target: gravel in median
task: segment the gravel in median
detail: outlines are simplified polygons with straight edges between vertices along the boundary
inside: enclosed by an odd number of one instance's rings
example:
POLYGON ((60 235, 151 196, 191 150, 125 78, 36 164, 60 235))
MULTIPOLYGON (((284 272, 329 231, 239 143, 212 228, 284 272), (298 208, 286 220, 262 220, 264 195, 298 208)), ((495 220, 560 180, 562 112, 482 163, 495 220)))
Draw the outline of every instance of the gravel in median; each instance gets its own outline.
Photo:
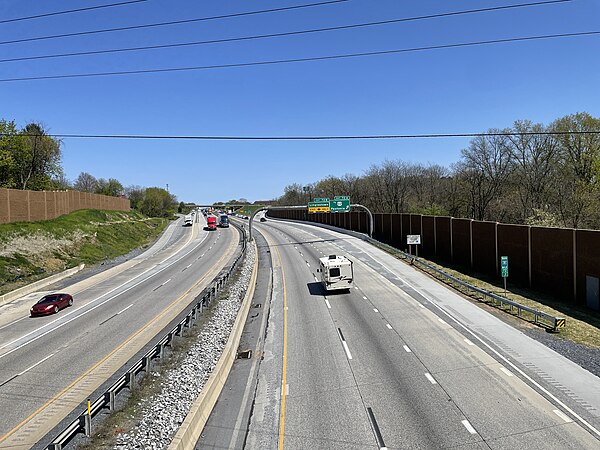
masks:
POLYGON ((249 284, 256 256, 253 245, 248 247, 239 278, 228 287, 226 298, 219 300, 209 321, 203 327, 195 344, 190 348, 181 364, 166 374, 165 379, 161 384, 162 389, 160 393, 144 401, 142 407, 142 418, 132 431, 118 436, 115 450, 136 449, 166 449, 185 418, 192 404, 201 391, 215 367, 228 339, 242 301, 249 284))

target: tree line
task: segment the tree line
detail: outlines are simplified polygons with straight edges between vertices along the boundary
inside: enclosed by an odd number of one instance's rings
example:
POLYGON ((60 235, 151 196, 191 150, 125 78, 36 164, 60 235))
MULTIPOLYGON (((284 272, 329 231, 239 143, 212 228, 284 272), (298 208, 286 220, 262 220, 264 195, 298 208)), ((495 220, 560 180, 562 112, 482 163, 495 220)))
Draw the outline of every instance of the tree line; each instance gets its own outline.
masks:
POLYGON ((0 124, 0 187, 25 190, 74 190, 112 196, 129 198, 132 208, 152 217, 170 217, 177 209, 177 198, 166 190, 158 187, 124 186, 115 178, 97 178, 86 172, 81 172, 74 182, 70 182, 65 176, 61 163, 62 151, 62 142, 49 134, 46 128, 40 123, 32 122, 19 129, 14 121, 8 121, 1 119, 0 124))
POLYGON ((283 195, 276 200, 279 205, 301 205, 316 197, 333 197, 337 195, 350 195, 352 202, 362 204, 375 212, 409 213, 431 215, 441 215, 531 225, 599 229, 600 222, 600 120, 587 113, 577 113, 560 118, 547 125, 521 120, 515 121, 512 127, 504 129, 492 129, 470 140, 468 146, 461 150, 460 159, 448 167, 434 163, 424 164, 407 162, 399 159, 372 165, 361 175, 330 176, 305 186, 297 183, 286 186, 283 195))

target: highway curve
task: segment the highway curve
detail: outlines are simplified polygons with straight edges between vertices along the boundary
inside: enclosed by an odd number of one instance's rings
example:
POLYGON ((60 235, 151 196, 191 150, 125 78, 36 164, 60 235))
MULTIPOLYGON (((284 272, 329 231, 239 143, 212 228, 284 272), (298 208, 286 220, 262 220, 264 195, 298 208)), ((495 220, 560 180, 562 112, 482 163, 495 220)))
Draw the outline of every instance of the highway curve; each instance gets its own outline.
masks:
POLYGON ((548 353, 533 341, 426 276, 361 240, 351 236, 308 225, 270 220, 256 227, 267 239, 273 262, 273 290, 267 331, 245 447, 251 449, 365 449, 369 448, 566 449, 598 448, 598 416, 567 396, 564 391, 534 375, 548 363, 560 370, 555 377, 571 378, 573 387, 584 386, 581 398, 594 404, 600 391, 600 380, 577 366, 570 365, 559 355, 548 353), (348 293, 326 295, 316 280, 317 258, 330 254, 344 254, 354 260, 356 287, 348 293))
POLYGON ((39 292, 3 307, 0 316, 0 449, 23 449, 31 447, 75 408, 92 395, 97 388, 108 379, 173 320, 212 280, 233 258, 239 246, 239 232, 233 227, 210 232, 203 230, 204 217, 191 227, 182 227, 181 219, 172 224, 155 245, 143 254, 119 266, 72 285, 61 286, 61 290, 74 294, 75 304, 55 315, 31 319, 28 314, 30 305, 45 292, 39 292))

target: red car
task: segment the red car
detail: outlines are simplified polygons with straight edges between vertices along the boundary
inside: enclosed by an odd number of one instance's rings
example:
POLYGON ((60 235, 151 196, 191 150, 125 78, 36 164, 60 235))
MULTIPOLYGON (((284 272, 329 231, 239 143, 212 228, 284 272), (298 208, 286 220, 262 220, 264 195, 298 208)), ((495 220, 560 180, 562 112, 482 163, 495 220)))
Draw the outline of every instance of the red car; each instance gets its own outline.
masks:
POLYGON ((59 310, 73 305, 73 299, 70 294, 62 293, 56 293, 47 295, 40 299, 37 303, 33 305, 30 311, 31 316, 44 315, 58 313, 59 310))

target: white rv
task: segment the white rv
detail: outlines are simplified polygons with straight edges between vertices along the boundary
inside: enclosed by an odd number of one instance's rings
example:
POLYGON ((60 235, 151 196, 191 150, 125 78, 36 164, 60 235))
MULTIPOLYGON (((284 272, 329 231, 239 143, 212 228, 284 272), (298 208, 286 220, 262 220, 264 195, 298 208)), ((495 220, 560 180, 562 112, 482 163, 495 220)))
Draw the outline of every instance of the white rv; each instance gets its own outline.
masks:
POLYGON ((190 214, 189 214, 184 217, 184 226, 191 226, 193 225, 193 221, 194 219, 192 215, 190 214))
POLYGON ((344 256, 330 255, 327 257, 319 258, 320 266, 318 270, 321 276, 321 282, 326 291, 349 289, 353 288, 353 262, 344 256))

